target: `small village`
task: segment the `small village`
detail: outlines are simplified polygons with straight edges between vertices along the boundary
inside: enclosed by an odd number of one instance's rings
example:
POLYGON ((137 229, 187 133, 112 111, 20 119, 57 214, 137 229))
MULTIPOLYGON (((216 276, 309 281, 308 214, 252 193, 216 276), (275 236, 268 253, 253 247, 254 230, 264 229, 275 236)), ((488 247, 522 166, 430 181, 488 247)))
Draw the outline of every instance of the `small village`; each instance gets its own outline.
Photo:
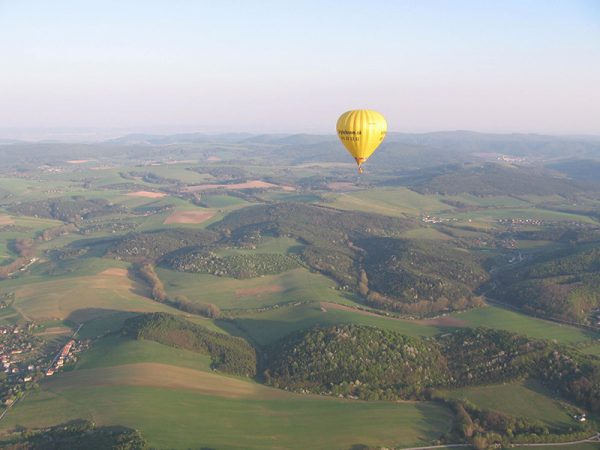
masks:
POLYGON ((45 372, 45 376, 51 376, 62 369, 66 365, 75 363, 78 359, 78 354, 82 351, 88 348, 89 344, 87 341, 80 341, 73 339, 69 339, 69 341, 63 346, 55 357, 50 365, 45 372))
POLYGON ((43 341, 30 333, 34 323, 30 323, 24 326, 16 325, 0 327, 0 359, 3 369, 0 373, 0 397, 4 406, 10 406, 25 391, 31 388, 41 376, 43 363, 47 360, 41 352, 43 341))
POLYGON ((50 345, 39 336, 32 334, 36 327, 35 322, 30 322, 24 325, 12 325, 0 327, 0 361, 2 365, 2 371, 0 371, 0 400, 5 407, 9 407, 15 402, 27 391, 35 387, 43 377, 52 375, 67 365, 75 362, 78 358, 77 354, 88 346, 88 342, 82 342, 71 338, 66 344, 60 346, 58 353, 54 356, 56 349, 56 345, 50 345))

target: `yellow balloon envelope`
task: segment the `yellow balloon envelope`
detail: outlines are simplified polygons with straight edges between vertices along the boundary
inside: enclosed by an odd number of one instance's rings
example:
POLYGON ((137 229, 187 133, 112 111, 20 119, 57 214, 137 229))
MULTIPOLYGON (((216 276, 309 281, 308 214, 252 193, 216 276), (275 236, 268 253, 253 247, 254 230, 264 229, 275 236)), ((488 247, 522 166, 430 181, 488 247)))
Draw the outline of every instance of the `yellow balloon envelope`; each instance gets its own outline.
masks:
POLYGON ((352 110, 346 112, 340 116, 337 122, 337 132, 340 140, 356 161, 359 167, 359 172, 362 173, 362 165, 371 155, 385 138, 387 131, 387 123, 384 117, 380 113, 370 110, 352 110))

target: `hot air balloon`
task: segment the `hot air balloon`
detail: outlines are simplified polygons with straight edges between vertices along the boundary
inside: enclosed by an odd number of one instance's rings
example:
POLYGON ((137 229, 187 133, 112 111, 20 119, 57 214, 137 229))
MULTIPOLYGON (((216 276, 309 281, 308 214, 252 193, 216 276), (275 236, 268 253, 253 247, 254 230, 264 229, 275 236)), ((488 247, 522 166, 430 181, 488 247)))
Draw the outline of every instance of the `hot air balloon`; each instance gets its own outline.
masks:
POLYGON ((352 110, 344 113, 340 116, 337 122, 337 133, 340 140, 357 162, 359 169, 359 173, 363 172, 362 165, 371 155, 385 138, 387 131, 387 123, 384 117, 378 112, 371 110, 352 110))

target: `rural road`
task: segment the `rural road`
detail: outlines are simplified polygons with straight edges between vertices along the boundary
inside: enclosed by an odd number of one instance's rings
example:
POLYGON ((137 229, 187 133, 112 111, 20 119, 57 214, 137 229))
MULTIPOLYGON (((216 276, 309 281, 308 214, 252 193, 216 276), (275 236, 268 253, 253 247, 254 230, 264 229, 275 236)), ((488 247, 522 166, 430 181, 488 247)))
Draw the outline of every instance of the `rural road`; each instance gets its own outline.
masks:
MULTIPOLYGON (((511 447, 547 447, 556 446, 575 445, 580 444, 600 442, 600 432, 599 432, 588 438, 582 440, 566 442, 554 443, 542 443, 520 444, 512 444, 511 447)), ((468 444, 449 444, 447 445, 441 445, 431 446, 417 447, 403 448, 399 450, 423 450, 436 449, 451 448, 468 447, 472 446, 468 444)))

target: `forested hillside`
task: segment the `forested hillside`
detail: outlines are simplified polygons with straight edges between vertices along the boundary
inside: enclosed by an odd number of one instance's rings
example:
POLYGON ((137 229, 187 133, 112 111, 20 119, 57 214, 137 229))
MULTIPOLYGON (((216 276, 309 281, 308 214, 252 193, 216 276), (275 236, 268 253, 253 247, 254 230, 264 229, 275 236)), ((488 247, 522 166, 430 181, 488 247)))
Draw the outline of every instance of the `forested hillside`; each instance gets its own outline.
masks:
POLYGON ((518 306, 528 313, 551 316, 565 320, 574 321, 584 324, 590 324, 590 315, 595 309, 600 308, 600 247, 596 245, 592 246, 582 246, 552 254, 542 256, 541 260, 502 274, 498 278, 496 289, 492 291, 492 295, 500 300, 518 306))
POLYGON ((600 411, 600 360, 543 340, 534 340, 509 332, 483 328, 458 330, 429 339, 407 337, 398 333, 360 325, 346 325, 327 328, 317 328, 294 334, 282 339, 266 351, 267 357, 264 374, 267 382, 275 386, 293 390, 367 399, 423 398, 432 394, 431 388, 454 387, 512 381, 529 378, 538 379, 551 388, 559 390, 565 397, 580 405, 595 411, 600 411))
POLYGON ((254 350, 247 342, 242 339, 223 334, 216 333, 179 317, 164 313, 151 313, 137 316, 126 320, 123 329, 124 334, 135 339, 153 340, 160 343, 201 353, 209 354, 212 358, 214 368, 221 371, 234 374, 248 376, 254 376, 256 372, 256 355, 254 350))
POLYGON ((196 273, 206 273, 218 276, 232 277, 237 279, 254 278, 259 276, 275 274, 293 269, 299 266, 298 260, 290 256, 271 253, 244 254, 220 256, 210 252, 188 248, 169 255, 161 261, 164 265, 178 271, 196 273))
POLYGON ((373 400, 384 399, 409 398, 421 394, 424 388, 444 384, 449 380, 446 362, 435 342, 409 337, 375 328, 348 325, 322 329, 318 328, 307 332, 296 334, 283 340, 267 351, 270 357, 265 374, 266 382, 277 387, 373 400))
POLYGON ((487 278, 487 274, 476 259, 473 254, 444 243, 390 238, 368 238, 359 240, 355 243, 366 251, 363 262, 370 292, 368 301, 375 306, 407 313, 420 314, 454 309, 458 310, 477 305, 481 302, 473 293, 475 288, 487 278))
POLYGON ((54 219, 66 222, 73 222, 84 219, 89 219, 105 215, 119 213, 126 211, 123 206, 111 203, 104 199, 87 199, 82 197, 74 196, 70 198, 61 198, 19 203, 8 208, 11 212, 30 216, 54 219))
POLYGON ((375 306, 408 314, 419 315, 454 309, 461 309, 480 304, 480 300, 473 293, 475 288, 486 279, 486 273, 473 255, 450 244, 410 241, 398 238, 406 229, 419 227, 414 221, 372 214, 342 211, 298 204, 278 204, 269 206, 258 206, 233 212, 211 228, 229 236, 229 241, 244 246, 255 246, 264 235, 291 236, 306 244, 300 256, 308 266, 333 278, 346 288, 357 290, 375 306))
POLYGON ((199 247, 209 245, 216 241, 220 235, 206 230, 184 229, 167 229, 157 231, 133 233, 129 234, 118 240, 108 248, 107 255, 120 259, 134 261, 146 259, 151 260, 155 260, 171 252, 189 247, 199 247))

